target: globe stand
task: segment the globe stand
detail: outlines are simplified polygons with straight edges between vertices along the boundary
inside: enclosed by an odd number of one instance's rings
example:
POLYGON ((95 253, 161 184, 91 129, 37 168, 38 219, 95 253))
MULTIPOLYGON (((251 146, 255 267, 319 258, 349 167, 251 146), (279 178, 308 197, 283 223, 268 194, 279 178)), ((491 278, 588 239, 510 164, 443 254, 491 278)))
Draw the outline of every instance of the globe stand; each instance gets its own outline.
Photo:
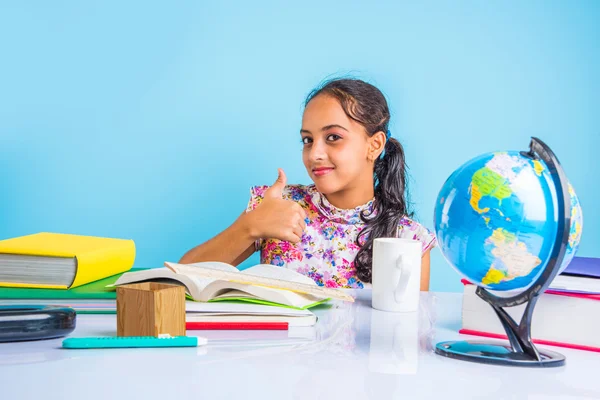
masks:
POLYGON ((558 273, 566 251, 570 227, 570 210, 566 206, 570 201, 567 179, 557 158, 550 148, 539 139, 532 137, 530 145, 530 150, 521 154, 532 159, 542 159, 548 168, 556 189, 558 212, 558 224, 557 234, 549 262, 538 279, 528 288, 524 291, 511 297, 498 297, 482 287, 478 287, 476 294, 491 306, 500 320, 508 338, 508 343, 502 343, 483 341, 450 341, 438 343, 435 348, 435 352, 440 355, 451 358, 480 363, 500 365, 530 367, 557 367, 565 364, 565 357, 561 354, 546 350, 537 350, 531 339, 531 322, 535 305, 539 297, 547 288, 558 273), (504 307, 518 306, 527 303, 519 324, 505 311, 504 307))

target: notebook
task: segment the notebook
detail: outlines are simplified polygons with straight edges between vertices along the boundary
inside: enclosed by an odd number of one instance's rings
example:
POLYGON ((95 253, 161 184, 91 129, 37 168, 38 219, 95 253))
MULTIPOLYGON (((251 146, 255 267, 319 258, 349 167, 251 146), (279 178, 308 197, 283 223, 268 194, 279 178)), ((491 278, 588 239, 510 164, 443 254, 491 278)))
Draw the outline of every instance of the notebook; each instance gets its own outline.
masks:
POLYGON ((126 271, 131 270, 135 257, 135 246, 132 240, 77 235, 44 232, 30 235, 8 239, 0 241, 0 286, 61 289, 73 288, 126 271))
MULTIPOLYGON (((68 306, 83 314, 116 314, 116 292, 114 287, 108 287, 106 286, 112 284, 123 274, 121 273, 68 290, 62 290, 39 288, 5 287, 0 287, 0 305, 47 305, 68 306)), ((132 269, 132 271, 137 270, 141 269, 132 269)))
POLYGON ((312 326, 316 323, 317 318, 314 314, 305 316, 272 315, 244 315, 237 314, 217 315, 197 313, 186 313, 186 322, 263 322, 267 323, 272 322, 287 322, 289 327, 297 327, 312 326))
POLYGON ((308 309, 330 299, 324 295, 302 293, 246 282, 252 281, 253 277, 260 277, 300 285, 304 287, 321 289, 311 278, 289 269, 266 264, 255 265, 242 271, 228 264, 220 262, 202 262, 185 265, 166 263, 177 269, 178 273, 169 268, 159 268, 142 271, 125 273, 115 282, 115 286, 146 281, 161 281, 174 282, 184 285, 189 298, 201 302, 230 301, 234 300, 301 309, 308 309), (237 281, 227 280, 233 275, 237 281), (221 273, 228 273, 231 275, 221 275, 221 273))
MULTIPOLYGON (((57 299, 70 299, 74 300, 83 299, 116 299, 116 291, 114 287, 108 286, 113 284, 124 273, 120 273, 92 282, 67 290, 60 290, 44 288, 8 287, 0 287, 0 299, 46 299, 50 300, 57 299)), ((137 268, 133 268, 129 271, 139 271, 144 269, 137 268)))
POLYGON ((265 305, 240 302, 216 302, 202 303, 190 301, 186 301, 186 322, 288 322, 289 326, 299 327, 312 326, 316 323, 317 319, 316 315, 308 309, 302 309, 284 308, 276 306, 265 305))
MULTIPOLYGON (((307 309, 294 309, 236 301, 203 303, 187 300, 185 305, 186 309, 186 322, 245 322, 249 321, 262 322, 288 322, 290 326, 311 326, 315 324, 317 319, 314 313, 307 309)), ((53 299, 0 299, 0 306, 29 305, 44 305, 67 306, 82 314, 116 314, 116 299, 90 299, 57 298, 53 299)))

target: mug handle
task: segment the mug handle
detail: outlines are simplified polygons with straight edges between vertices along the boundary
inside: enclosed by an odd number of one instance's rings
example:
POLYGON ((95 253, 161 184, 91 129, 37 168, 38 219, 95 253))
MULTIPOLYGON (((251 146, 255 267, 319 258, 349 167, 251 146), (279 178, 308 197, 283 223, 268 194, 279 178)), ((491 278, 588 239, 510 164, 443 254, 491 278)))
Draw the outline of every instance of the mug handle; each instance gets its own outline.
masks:
POLYGON ((398 284, 394 292, 394 298, 397 303, 401 302, 407 287, 409 280, 411 276, 410 264, 405 258, 407 257, 400 255, 396 262, 396 266, 401 272, 398 284))

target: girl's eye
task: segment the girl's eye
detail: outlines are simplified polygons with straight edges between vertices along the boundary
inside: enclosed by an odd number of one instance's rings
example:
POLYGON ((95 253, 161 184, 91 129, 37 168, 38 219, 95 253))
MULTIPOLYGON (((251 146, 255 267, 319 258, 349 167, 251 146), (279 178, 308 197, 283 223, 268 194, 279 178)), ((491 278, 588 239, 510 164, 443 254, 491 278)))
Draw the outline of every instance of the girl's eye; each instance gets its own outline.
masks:
POLYGON ((330 141, 335 141, 341 139, 341 137, 340 136, 335 134, 330 134, 332 135, 328 135, 327 140, 330 141))
POLYGON ((312 142, 312 139, 308 137, 303 137, 301 141, 302 141, 303 144, 308 144, 312 142))

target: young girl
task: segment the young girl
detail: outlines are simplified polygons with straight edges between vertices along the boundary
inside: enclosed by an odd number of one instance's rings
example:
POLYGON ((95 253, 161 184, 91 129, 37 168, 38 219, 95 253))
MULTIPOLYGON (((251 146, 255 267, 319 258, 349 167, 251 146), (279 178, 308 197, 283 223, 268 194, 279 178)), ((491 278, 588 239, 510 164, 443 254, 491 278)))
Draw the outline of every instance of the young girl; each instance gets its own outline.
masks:
POLYGON ((411 219, 406 200, 406 168, 403 147, 388 131, 390 115, 387 103, 382 93, 372 85, 356 79, 337 79, 329 82, 312 92, 306 100, 300 133, 303 146, 302 160, 314 185, 287 185, 284 171, 280 169, 276 182, 271 186, 256 186, 251 189, 251 197, 246 211, 228 228, 213 238, 187 252, 179 262, 221 261, 237 265, 246 259, 255 251, 261 251, 261 262, 277 265, 292 269, 313 278, 317 284, 329 287, 360 288, 371 281, 373 239, 381 237, 398 237, 419 240, 422 244, 422 259, 421 290, 429 290, 429 251, 435 244, 435 238, 427 229, 411 219))

